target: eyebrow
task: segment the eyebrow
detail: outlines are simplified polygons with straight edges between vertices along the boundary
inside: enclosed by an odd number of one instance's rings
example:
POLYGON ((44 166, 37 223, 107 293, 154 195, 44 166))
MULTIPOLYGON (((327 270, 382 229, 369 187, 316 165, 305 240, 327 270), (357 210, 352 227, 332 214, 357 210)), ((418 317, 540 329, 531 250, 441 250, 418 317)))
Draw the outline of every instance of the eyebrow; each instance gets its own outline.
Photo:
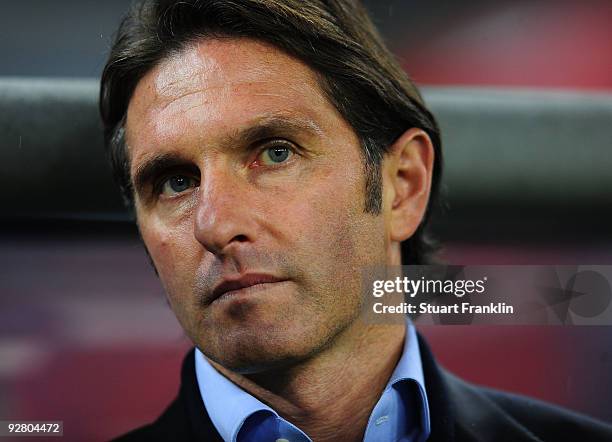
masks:
MULTIPOLYGON (((300 132, 313 136, 317 135, 322 136, 322 130, 312 119, 275 114, 261 117, 244 129, 239 129, 222 138, 221 145, 231 147, 240 146, 245 147, 269 138, 293 135, 300 132)), ((169 152, 155 155, 147 159, 135 169, 133 181, 135 191, 141 191, 155 178, 169 169, 188 166, 192 166, 190 162, 175 152, 169 152)))
POLYGON ((142 191, 153 179, 169 169, 181 167, 189 164, 189 162, 178 156, 174 153, 164 153, 162 154, 156 155, 148 159, 138 166, 134 174, 134 189, 137 191, 142 191))
POLYGON ((285 135, 290 135, 301 132, 310 135, 315 135, 322 136, 323 130, 312 120, 308 118, 276 114, 262 116, 246 128, 238 130, 223 139, 223 144, 230 146, 249 145, 264 139, 285 135))

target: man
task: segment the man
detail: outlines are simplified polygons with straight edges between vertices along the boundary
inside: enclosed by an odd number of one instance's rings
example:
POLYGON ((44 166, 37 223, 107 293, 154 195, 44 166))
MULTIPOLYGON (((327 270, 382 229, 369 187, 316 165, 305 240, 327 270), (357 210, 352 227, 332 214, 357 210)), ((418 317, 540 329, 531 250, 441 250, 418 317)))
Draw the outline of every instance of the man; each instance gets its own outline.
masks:
POLYGON ((121 25, 102 77, 101 110, 111 159, 126 199, 135 211, 139 230, 177 318, 197 347, 184 361, 180 394, 156 422, 127 435, 124 440, 341 441, 563 440, 566 436, 605 441, 612 433, 606 425, 550 406, 470 386, 440 369, 410 323, 377 326, 361 320, 361 272, 369 266, 426 263, 432 248, 424 233, 431 200, 436 197, 441 168, 441 148, 437 125, 415 89, 380 40, 361 5, 347 0, 308 1, 288 0, 146 1, 133 9, 121 25))

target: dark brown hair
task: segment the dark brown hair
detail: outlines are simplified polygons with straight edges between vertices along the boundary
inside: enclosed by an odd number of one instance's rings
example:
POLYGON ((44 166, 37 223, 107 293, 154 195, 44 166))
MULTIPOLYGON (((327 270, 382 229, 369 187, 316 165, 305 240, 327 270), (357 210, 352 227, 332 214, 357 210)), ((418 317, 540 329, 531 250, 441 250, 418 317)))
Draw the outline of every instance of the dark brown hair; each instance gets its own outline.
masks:
POLYGON ((256 39, 272 45, 304 62, 316 72, 323 92, 355 131, 361 142, 366 176, 366 212, 380 214, 382 203, 381 162, 390 145, 406 130, 412 127, 422 128, 430 137, 435 149, 435 157, 431 198, 425 217, 415 234, 402 244, 402 264, 426 264, 435 248, 426 231, 433 203, 437 202, 442 164, 441 140, 437 123, 426 107, 417 89, 385 46, 363 7, 358 1, 346 0, 145 0, 132 7, 120 25, 101 79, 100 110, 104 126, 105 140, 115 175, 128 205, 133 208, 133 193, 129 172, 129 162, 124 141, 124 125, 129 101, 137 84, 143 76, 159 62, 196 40, 204 38, 241 37, 256 39))

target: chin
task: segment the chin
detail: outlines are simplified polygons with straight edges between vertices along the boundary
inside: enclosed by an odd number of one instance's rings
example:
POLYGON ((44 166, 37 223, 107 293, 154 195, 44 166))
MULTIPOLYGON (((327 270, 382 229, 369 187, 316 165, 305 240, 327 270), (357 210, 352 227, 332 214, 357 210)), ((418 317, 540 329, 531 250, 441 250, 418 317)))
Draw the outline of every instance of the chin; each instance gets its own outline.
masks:
POLYGON ((304 361, 316 353, 320 346, 312 343, 318 339, 304 335, 293 328, 290 335, 286 329, 277 328, 273 329, 241 327, 234 330, 226 330, 221 333, 209 334, 209 338, 197 344, 201 351, 208 357, 224 367, 240 374, 252 374, 276 369, 287 368, 304 361))
POLYGON ((308 357, 310 352, 302 352, 287 348, 276 348, 269 345, 269 343, 241 343, 233 348, 226 348, 220 355, 216 352, 209 353, 203 350, 204 354, 226 368, 240 374, 254 374, 273 370, 289 368, 301 362, 308 357))

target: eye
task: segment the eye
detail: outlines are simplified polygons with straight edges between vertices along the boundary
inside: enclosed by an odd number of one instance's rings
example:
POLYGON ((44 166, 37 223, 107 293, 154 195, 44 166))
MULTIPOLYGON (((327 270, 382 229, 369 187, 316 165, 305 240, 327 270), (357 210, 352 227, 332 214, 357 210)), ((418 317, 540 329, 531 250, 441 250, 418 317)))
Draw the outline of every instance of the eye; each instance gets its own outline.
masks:
POLYGON ((174 196, 183 192, 189 189, 197 186, 196 180, 190 177, 183 175, 175 175, 168 178, 163 181, 161 188, 161 195, 169 197, 174 196))
POLYGON ((276 146, 272 146, 265 149, 260 153, 259 158, 262 165, 272 166, 286 162, 294 153, 293 149, 289 146, 277 145, 276 146))

